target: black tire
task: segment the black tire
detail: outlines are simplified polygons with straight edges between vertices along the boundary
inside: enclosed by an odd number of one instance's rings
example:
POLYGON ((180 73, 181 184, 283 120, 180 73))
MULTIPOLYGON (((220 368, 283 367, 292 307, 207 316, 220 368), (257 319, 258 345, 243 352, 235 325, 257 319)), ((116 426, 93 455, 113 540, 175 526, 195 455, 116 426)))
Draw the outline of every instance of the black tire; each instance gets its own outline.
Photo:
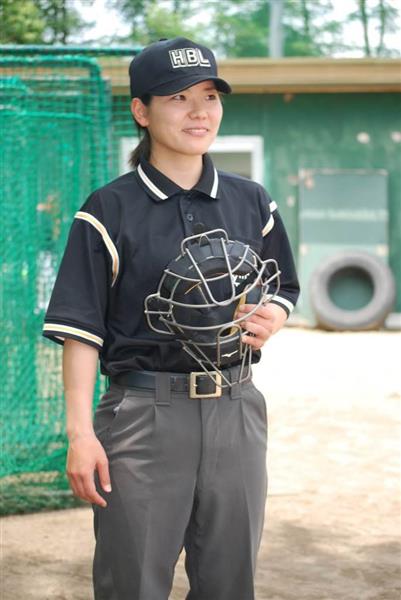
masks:
POLYGON ((310 299, 318 324, 329 330, 364 330, 373 329, 381 326, 394 305, 395 299, 395 282, 391 271, 386 264, 375 256, 365 251, 347 251, 334 254, 322 261, 312 275, 310 282, 310 299), (373 291, 371 300, 364 306, 355 310, 348 310, 341 308, 334 303, 330 296, 330 286, 334 276, 338 276, 347 269, 360 270, 362 275, 369 280, 373 291))

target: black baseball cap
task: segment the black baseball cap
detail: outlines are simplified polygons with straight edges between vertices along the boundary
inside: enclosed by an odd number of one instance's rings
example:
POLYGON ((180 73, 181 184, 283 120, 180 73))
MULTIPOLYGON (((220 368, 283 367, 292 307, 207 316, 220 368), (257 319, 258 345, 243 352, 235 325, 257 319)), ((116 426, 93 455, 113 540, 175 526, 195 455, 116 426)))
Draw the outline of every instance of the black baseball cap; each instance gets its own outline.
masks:
POLYGON ((183 36, 170 39, 162 39, 147 46, 131 61, 129 68, 131 98, 140 97, 146 93, 159 96, 174 94, 202 81, 209 80, 214 81, 217 90, 229 94, 232 90, 227 82, 217 76, 217 65, 213 52, 205 46, 197 44, 183 36))

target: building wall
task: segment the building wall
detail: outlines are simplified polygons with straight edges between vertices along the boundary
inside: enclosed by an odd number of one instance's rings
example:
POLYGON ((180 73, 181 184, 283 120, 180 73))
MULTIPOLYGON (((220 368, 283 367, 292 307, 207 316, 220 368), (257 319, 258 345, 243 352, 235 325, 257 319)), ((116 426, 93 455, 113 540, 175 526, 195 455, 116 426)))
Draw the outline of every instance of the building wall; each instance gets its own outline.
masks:
MULTIPOLYGON (((257 95, 235 95, 224 97, 224 115, 220 131, 220 135, 262 135, 264 140, 265 186, 271 195, 277 202, 286 224, 295 254, 298 247, 298 169, 319 168, 348 169, 386 169, 388 173, 388 202, 390 218, 390 264, 396 279, 398 292, 396 311, 401 310, 401 141, 397 141, 401 135, 400 95, 395 93, 369 94, 310 94, 288 95, 279 94, 257 95), (369 143, 362 143, 357 137, 361 133, 369 134, 369 143)), ((120 137, 136 135, 136 131, 129 112, 129 98, 120 96, 113 99, 113 126, 112 175, 118 176, 120 137)))
MULTIPOLYGON (((223 135, 263 135, 265 148, 265 187, 277 202, 287 226, 294 250, 297 251, 297 211, 298 189, 297 178, 299 169, 318 168, 357 169, 386 169, 388 173, 388 191, 390 255, 389 259, 397 284, 397 311, 401 311, 401 113, 400 95, 395 93, 382 94, 335 94, 265 95, 234 95, 224 99, 224 118, 219 132, 223 135), (363 144, 357 136, 361 133, 367 133, 370 140, 363 144)), ((367 136, 360 136, 363 141, 367 136)))

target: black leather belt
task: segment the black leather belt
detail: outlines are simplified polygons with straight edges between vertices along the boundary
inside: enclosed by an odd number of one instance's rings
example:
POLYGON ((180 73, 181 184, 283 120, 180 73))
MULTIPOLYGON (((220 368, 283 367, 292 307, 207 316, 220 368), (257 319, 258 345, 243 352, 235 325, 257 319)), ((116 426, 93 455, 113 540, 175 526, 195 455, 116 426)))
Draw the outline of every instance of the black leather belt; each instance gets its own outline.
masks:
MULTIPOLYGON (((222 388, 218 384, 222 383, 221 375, 215 371, 210 371, 212 378, 203 371, 201 372, 181 373, 169 373, 170 391, 187 392, 190 398, 216 398, 222 396, 222 388)), ((152 390, 156 389, 157 372, 147 371, 129 371, 110 377, 108 381, 122 386, 143 388, 152 390)), ((223 371, 224 376, 230 381, 231 375, 240 367, 234 367, 223 371)))

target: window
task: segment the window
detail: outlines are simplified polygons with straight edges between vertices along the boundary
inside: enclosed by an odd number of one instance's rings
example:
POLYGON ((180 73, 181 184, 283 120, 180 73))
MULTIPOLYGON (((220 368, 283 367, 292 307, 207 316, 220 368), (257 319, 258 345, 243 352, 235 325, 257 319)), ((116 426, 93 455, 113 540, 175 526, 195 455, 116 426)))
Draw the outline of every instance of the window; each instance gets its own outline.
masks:
MULTIPOLYGON (((217 169, 235 173, 252 179, 262 184, 264 183, 264 163, 263 140, 262 136, 231 136, 219 136, 211 146, 209 152, 217 169)), ((138 138, 134 137, 122 137, 120 143, 120 175, 131 170, 128 162, 131 151, 138 144, 138 138)))

